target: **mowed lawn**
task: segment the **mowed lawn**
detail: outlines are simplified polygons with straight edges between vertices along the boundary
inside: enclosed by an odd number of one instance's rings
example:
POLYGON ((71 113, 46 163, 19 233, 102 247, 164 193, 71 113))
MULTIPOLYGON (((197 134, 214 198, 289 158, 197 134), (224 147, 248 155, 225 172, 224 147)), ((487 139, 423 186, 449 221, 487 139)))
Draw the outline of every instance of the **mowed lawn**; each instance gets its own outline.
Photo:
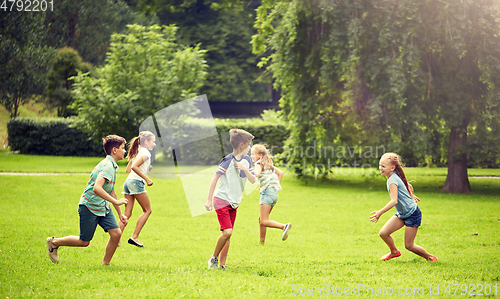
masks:
MULTIPOLYGON (((293 223, 288 240, 281 242, 281 231, 269 229, 265 246, 258 245, 259 233, 258 218, 259 204, 257 191, 244 198, 239 209, 228 258, 229 271, 208 271, 207 263, 219 234, 219 225, 214 212, 195 217, 191 216, 180 179, 154 179, 154 185, 147 188, 151 201, 153 213, 139 237, 146 247, 138 249, 126 243, 141 209, 136 206, 131 222, 125 231, 122 247, 118 248, 110 267, 100 266, 108 236, 98 227, 89 248, 60 248, 60 264, 53 264, 48 258, 45 239, 50 236, 79 235, 78 202, 90 172, 100 158, 31 157, 31 163, 25 163, 28 156, 0 154, 0 172, 65 172, 74 174, 55 176, 0 176, 0 210, 0 298, 54 297, 81 298, 95 297, 132 298, 292 298, 303 295, 323 296, 337 293, 357 297, 387 297, 400 296, 411 298, 485 296, 499 294, 500 270, 500 178, 471 178, 472 194, 447 194, 440 191, 445 179, 446 170, 408 169, 407 174, 421 200, 419 204, 423 212, 423 222, 415 242, 438 257, 438 263, 430 263, 404 249, 403 230, 393 235, 402 253, 401 257, 384 263, 378 259, 389 251, 377 233, 394 211, 387 212, 376 224, 369 222, 370 212, 382 208, 389 200, 384 178, 377 175, 336 175, 327 180, 300 180, 290 175, 285 175, 279 201, 270 219, 293 223), (45 169, 39 166, 42 161, 49 161, 45 169)), ((115 190, 120 193, 126 176, 122 163, 115 190)), ((469 170, 483 176, 499 176, 499 170, 469 170)))

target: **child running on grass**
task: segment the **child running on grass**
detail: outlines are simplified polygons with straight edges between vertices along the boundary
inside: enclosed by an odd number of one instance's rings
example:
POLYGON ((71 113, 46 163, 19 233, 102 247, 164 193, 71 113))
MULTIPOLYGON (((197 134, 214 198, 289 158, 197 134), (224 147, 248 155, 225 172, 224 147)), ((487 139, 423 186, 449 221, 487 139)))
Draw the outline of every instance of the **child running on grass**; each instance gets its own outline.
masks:
POLYGON ((79 247, 87 247, 92 239, 98 224, 111 236, 107 244, 102 264, 108 266, 114 254, 122 234, 115 217, 110 207, 109 202, 113 204, 117 212, 122 223, 127 223, 127 218, 121 211, 119 205, 126 204, 128 199, 124 198, 118 200, 114 189, 114 185, 116 181, 116 172, 118 168, 116 161, 122 160, 126 152, 124 148, 126 140, 118 135, 109 135, 103 139, 103 146, 107 156, 94 169, 79 202, 80 228, 80 236, 69 236, 60 238, 50 237, 46 239, 49 257, 53 263, 59 263, 58 248, 62 246, 79 247))
POLYGON ((380 158, 379 167, 382 175, 387 177, 387 186, 391 199, 389 203, 380 210, 371 212, 370 220, 375 223, 379 220, 380 216, 395 206, 397 213, 390 218, 380 231, 379 235, 389 247, 391 252, 381 257, 381 260, 386 261, 401 256, 400 252, 397 248, 391 234, 405 226, 405 248, 429 261, 433 262, 437 261, 437 257, 430 254, 422 247, 414 244, 414 242, 418 229, 421 224, 422 213, 416 202, 421 200, 414 195, 412 186, 408 182, 401 165, 400 158, 396 153, 386 153, 380 158))
POLYGON ((274 166, 272 156, 263 145, 254 145, 251 150, 251 157, 253 162, 255 162, 255 176, 259 179, 260 205, 260 215, 259 219, 260 229, 260 242, 263 246, 265 242, 267 227, 277 228, 283 230, 282 239, 284 242, 288 237, 289 231, 291 228, 291 223, 283 224, 269 219, 270 213, 278 200, 278 191, 282 189, 280 184, 283 176, 283 171, 274 166))
POLYGON ((257 180, 254 175, 251 158, 247 156, 251 141, 254 137, 249 133, 240 129, 230 129, 230 142, 233 149, 233 153, 226 156, 220 161, 219 166, 210 183, 208 198, 205 204, 205 208, 210 211, 215 208, 222 233, 218 238, 213 254, 208 261, 208 269, 217 269, 220 255, 220 268, 226 270, 226 261, 230 243, 230 239, 233 231, 238 205, 240 204, 245 184, 247 178, 253 184, 257 180), (215 188, 220 178, 220 183, 215 191, 215 188))
MULTIPOLYGON (((135 198, 144 212, 139 217, 134 231, 132 235, 128 240, 129 244, 139 247, 143 247, 139 240, 139 235, 141 231, 152 212, 149 197, 145 188, 145 183, 149 186, 153 185, 153 181, 147 176, 151 163, 151 152, 155 146, 155 135, 149 131, 141 131, 138 137, 134 137, 129 143, 129 162, 126 170, 129 175, 123 185, 123 193, 128 202, 125 206, 125 215, 129 220, 132 214, 135 198)), ((127 223, 120 223, 120 227, 122 234, 127 223)))

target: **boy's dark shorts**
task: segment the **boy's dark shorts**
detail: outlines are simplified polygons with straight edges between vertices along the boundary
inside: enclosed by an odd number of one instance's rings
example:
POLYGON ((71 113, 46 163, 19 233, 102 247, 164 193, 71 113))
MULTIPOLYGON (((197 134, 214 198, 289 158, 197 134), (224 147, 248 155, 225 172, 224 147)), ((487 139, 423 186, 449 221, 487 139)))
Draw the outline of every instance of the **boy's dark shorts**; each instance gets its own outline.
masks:
POLYGON ((118 224, 112 210, 105 216, 98 216, 94 214, 84 205, 79 205, 80 225, 80 234, 79 238, 83 241, 91 241, 95 232, 98 223, 104 230, 106 232, 111 229, 119 228, 118 224))
POLYGON ((213 202, 220 226, 220 230, 222 231, 226 229, 233 229, 237 212, 237 209, 233 209, 230 204, 226 201, 216 197, 214 197, 214 201, 213 202))
POLYGON ((422 214, 420 208, 417 206, 416 210, 408 217, 404 219, 400 219, 404 221, 404 225, 408 227, 417 227, 421 226, 422 214))

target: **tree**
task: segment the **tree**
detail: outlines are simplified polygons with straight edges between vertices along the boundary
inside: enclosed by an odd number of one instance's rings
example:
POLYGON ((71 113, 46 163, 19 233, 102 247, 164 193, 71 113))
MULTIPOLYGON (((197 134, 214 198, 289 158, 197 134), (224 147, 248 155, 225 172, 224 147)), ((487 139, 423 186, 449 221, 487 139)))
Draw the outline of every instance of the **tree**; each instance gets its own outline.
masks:
POLYGON ((256 9, 260 4, 260 0, 249 1, 243 0, 218 0, 214 1, 202 0, 166 0, 150 1, 137 1, 137 9, 149 15, 158 15, 161 24, 167 25, 174 24, 179 27, 179 41, 183 44, 191 46, 199 45, 207 50, 206 59, 209 66, 206 81, 200 92, 207 95, 208 100, 215 101, 268 101, 272 99, 268 89, 271 78, 259 79, 263 73, 256 65, 258 61, 257 57, 252 54, 251 37, 254 33, 253 24, 256 9))
MULTIPOLYGON (((498 129, 499 99, 498 79, 500 74, 500 40, 497 34, 500 14, 499 6, 494 0, 464 1, 435 0, 427 1, 406 0, 350 1, 278 1, 266 0, 259 9, 256 25, 260 31, 254 38, 254 51, 261 54, 269 45, 275 51, 264 63, 268 63, 284 93, 281 103, 294 126, 290 141, 292 145, 306 146, 313 140, 322 146, 333 140, 355 143, 369 141, 373 144, 384 144, 415 162, 423 160, 426 154, 436 154, 436 138, 446 137, 448 173, 443 191, 456 192, 470 192, 467 174, 467 140, 468 132, 498 129)), ((318 156, 310 159, 318 164, 318 156)))
POLYGON ((50 48, 43 45, 42 41, 45 35, 44 16, 43 12, 35 14, 28 14, 15 11, 11 12, 3 12, 0 21, 0 80, 2 84, 0 91, 0 101, 10 113, 13 118, 17 117, 19 106, 31 100, 33 96, 42 94, 45 86, 45 77, 48 67, 48 62, 54 56, 54 51, 50 48))
POLYGON ((156 23, 158 19, 153 17, 147 18, 139 13, 133 12, 123 0, 88 0, 84 1, 64 0, 54 0, 54 11, 48 11, 45 22, 49 30, 46 37, 46 44, 55 48, 70 47, 76 50, 80 54, 84 61, 90 62, 94 65, 98 65, 104 62, 112 33, 120 33, 126 31, 126 25, 136 23, 144 25, 150 25, 156 23))
POLYGON ((141 122, 159 110, 180 101, 196 96, 199 89, 202 85, 206 74, 205 70, 207 66, 203 58, 205 51, 195 47, 186 47, 175 43, 177 27, 173 26, 161 27, 157 25, 146 27, 135 24, 129 26, 129 34, 113 34, 111 38, 110 50, 107 56, 106 65, 96 69, 97 78, 86 75, 81 72, 74 78, 75 82, 73 92, 75 102, 73 106, 85 128, 91 132, 96 140, 110 133, 117 134, 128 139, 137 135, 137 131, 141 122))
POLYGON ((83 62, 77 51, 68 47, 60 48, 52 63, 49 71, 47 75, 47 88, 46 86, 47 102, 50 107, 57 107, 58 117, 67 117, 75 114, 68 106, 72 104, 74 100, 71 94, 72 84, 73 83, 69 78, 77 75, 79 71, 86 73, 90 71, 91 65, 83 62))

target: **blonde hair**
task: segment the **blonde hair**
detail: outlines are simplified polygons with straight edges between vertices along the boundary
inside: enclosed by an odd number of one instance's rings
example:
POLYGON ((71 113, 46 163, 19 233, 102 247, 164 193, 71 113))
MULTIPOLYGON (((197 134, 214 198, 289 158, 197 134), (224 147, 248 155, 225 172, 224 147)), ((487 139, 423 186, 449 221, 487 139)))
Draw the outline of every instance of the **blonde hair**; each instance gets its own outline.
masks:
POLYGON ((146 140, 151 140, 151 139, 154 135, 152 132, 148 131, 143 131, 138 134, 140 135, 131 139, 128 145, 129 146, 129 150, 128 159, 131 160, 138 154, 138 149, 140 144, 142 146, 146 140))
POLYGON ((230 137, 230 142, 233 148, 233 149, 237 149, 241 143, 246 144, 250 142, 254 137, 253 135, 246 131, 241 129, 232 129, 229 131, 230 137))
POLYGON ((273 157, 264 145, 259 144, 252 146, 252 151, 253 149, 254 153, 262 156, 260 160, 260 165, 263 171, 266 167, 269 168, 273 171, 274 169, 273 157))
POLYGON ((390 153, 385 153, 381 158, 381 160, 385 159, 389 161, 392 166, 395 166, 394 172, 396 173, 403 182, 411 196, 413 193, 413 188, 410 188, 406 177, 404 173, 401 161, 401 157, 395 153, 388 152, 390 153))

